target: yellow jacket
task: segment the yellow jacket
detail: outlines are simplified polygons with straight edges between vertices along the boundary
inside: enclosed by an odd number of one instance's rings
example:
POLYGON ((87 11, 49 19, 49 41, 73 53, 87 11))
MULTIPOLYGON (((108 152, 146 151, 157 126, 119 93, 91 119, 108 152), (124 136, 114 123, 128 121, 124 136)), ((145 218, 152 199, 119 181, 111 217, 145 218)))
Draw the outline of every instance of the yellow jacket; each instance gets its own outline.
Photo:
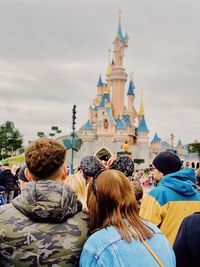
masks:
POLYGON ((156 188, 151 191, 143 198, 140 211, 140 216, 146 220, 148 220, 158 226, 168 239, 172 246, 181 223, 186 216, 190 215, 195 212, 200 211, 200 194, 196 187, 196 178, 195 173, 193 169, 184 169, 177 172, 169 174, 163 177, 156 188))

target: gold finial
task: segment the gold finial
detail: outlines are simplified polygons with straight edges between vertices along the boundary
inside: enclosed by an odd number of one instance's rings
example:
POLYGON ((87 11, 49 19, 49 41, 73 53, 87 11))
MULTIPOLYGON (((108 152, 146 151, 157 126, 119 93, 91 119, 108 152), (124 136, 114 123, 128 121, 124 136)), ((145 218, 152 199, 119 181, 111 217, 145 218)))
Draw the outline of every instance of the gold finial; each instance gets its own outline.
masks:
POLYGON ((110 76, 111 72, 110 58, 111 54, 111 49, 109 49, 108 52, 108 62, 106 74, 108 76, 110 76))
POLYGON ((140 90, 140 106, 139 113, 139 117, 142 117, 144 115, 144 111, 143 98, 143 93, 141 88, 140 90))

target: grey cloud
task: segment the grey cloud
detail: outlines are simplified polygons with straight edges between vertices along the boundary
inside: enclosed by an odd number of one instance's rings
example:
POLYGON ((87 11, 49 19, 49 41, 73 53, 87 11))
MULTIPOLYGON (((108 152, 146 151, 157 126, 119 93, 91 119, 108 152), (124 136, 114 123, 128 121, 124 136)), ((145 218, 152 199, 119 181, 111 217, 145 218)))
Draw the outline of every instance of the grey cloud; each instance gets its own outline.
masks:
POLYGON ((124 32, 127 28, 130 38, 129 46, 125 54, 124 64, 128 73, 134 72, 136 88, 136 106, 139 107, 139 92, 142 87, 147 123, 152 136, 156 130, 159 135, 166 139, 172 131, 181 136, 184 142, 188 142, 200 136, 200 127, 197 121, 199 117, 200 52, 199 48, 200 36, 199 28, 200 20, 198 12, 200 6, 199 1, 179 0, 164 2, 159 0, 123 1, 98 1, 88 0, 84 1, 46 0, 0 0, 0 103, 1 107, 0 118, 0 123, 7 119, 13 120, 24 135, 26 140, 33 138, 38 130, 49 131, 51 125, 58 123, 66 134, 71 129, 71 107, 75 102, 79 113, 77 124, 79 128, 87 119, 89 106, 96 94, 96 83, 100 72, 104 80, 108 56, 107 50, 112 47, 112 42, 116 34, 118 9, 122 8, 122 25, 124 32))

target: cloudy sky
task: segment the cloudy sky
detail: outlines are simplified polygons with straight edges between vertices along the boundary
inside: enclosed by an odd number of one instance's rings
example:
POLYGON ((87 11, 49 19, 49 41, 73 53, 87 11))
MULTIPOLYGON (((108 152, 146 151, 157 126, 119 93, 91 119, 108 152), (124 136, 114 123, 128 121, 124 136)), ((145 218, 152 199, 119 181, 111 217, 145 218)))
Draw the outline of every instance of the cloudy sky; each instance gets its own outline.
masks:
POLYGON ((6 120, 11 120, 24 136, 25 143, 30 139, 35 139, 38 131, 49 133, 52 125, 57 125, 65 133, 69 133, 71 126, 71 112, 73 104, 77 104, 78 119, 77 124, 79 128, 87 119, 89 106, 96 94, 96 85, 100 72, 105 81, 105 73, 108 57, 108 50, 112 45, 117 29, 118 17, 118 11, 122 9, 122 25, 123 31, 128 31, 129 38, 129 46, 125 53, 124 63, 127 73, 134 72, 134 77, 136 88, 136 107, 139 108, 139 91, 143 89, 143 95, 147 125, 150 131, 150 139, 156 131, 162 139, 169 139, 170 134, 174 133, 177 139, 181 138, 186 143, 200 138, 200 18, 199 14, 200 6, 199 0, 171 0, 167 1, 153 0, 115 0, 111 1, 105 0, 98 1, 94 0, 0 0, 0 125, 6 120))

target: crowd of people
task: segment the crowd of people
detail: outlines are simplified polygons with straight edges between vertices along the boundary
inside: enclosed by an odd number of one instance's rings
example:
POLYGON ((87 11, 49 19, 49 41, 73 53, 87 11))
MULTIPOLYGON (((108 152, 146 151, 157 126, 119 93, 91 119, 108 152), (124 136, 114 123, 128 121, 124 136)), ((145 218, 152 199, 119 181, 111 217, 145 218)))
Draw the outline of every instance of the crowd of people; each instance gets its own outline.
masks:
POLYGON ((141 178, 141 172, 134 172, 134 161, 127 156, 112 157, 106 163, 93 156, 86 156, 81 159, 80 166, 75 174, 68 175, 66 159, 66 150, 62 144, 53 139, 41 138, 30 144, 25 152, 25 164, 20 168, 14 171, 6 164, 0 168, 0 188, 3 198, 0 207, 0 266, 79 266, 83 267, 96 266, 176 266, 181 267, 200 266, 200 255, 199 251, 200 239, 200 194, 198 190, 200 186, 200 170, 195 171, 191 168, 183 168, 182 163, 178 156, 171 152, 165 151, 157 155, 153 161, 153 167, 148 177, 149 185, 156 185, 147 193, 143 191, 143 187, 147 185, 141 178))

